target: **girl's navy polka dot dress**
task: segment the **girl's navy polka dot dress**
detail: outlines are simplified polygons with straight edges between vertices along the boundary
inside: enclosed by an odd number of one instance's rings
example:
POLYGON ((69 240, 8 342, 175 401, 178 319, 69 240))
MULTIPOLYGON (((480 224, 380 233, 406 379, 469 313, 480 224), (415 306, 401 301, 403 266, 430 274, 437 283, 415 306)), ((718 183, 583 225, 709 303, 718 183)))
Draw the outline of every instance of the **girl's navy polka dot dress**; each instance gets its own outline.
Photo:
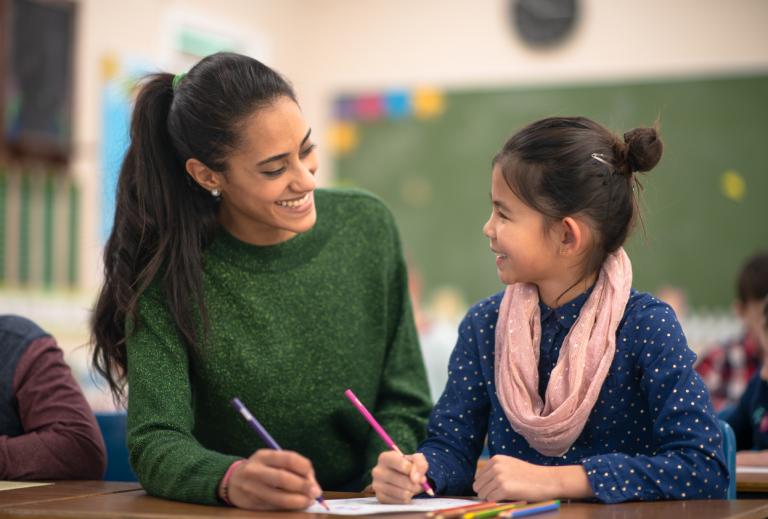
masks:
MULTIPOLYGON (((539 465, 583 465, 597 500, 608 503, 631 500, 688 499, 725 499, 728 485, 728 475, 722 449, 722 440, 707 389, 693 368, 696 356, 689 348, 676 316, 669 306, 647 294, 633 290, 618 330, 615 356, 599 397, 582 433, 563 457, 547 457, 532 449, 524 438, 512 429, 496 396, 494 370, 495 326, 503 293, 499 293, 473 306, 460 325, 458 342, 451 356, 447 386, 430 416, 428 439, 418 448, 430 462, 429 477, 434 483, 436 492, 445 495, 470 495, 477 460, 482 451, 486 434, 490 455, 508 455, 539 465)), ((539 368, 541 395, 545 389, 563 341, 588 296, 589 291, 555 310, 540 303, 542 334, 539 368)))

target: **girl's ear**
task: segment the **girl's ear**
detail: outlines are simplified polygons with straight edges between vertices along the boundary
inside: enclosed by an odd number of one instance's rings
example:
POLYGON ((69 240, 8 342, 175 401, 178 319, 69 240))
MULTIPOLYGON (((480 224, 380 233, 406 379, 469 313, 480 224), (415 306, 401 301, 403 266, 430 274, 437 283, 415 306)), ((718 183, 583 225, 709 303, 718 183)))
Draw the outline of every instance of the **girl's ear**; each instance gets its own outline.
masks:
POLYGON ((220 174, 213 171, 197 159, 192 158, 186 161, 185 166, 187 172, 197 184, 208 191, 211 191, 215 189, 221 190, 222 185, 221 176, 220 174))
POLYGON ((568 216, 561 221, 560 244, 560 253, 564 255, 577 256, 581 255, 587 247, 591 236, 591 228, 581 219, 568 216))

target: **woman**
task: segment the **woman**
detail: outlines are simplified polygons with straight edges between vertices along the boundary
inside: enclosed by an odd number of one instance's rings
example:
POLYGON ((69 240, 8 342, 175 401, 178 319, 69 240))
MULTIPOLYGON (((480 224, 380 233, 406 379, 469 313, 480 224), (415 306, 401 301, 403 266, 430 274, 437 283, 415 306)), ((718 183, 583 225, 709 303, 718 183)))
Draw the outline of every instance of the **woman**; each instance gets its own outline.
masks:
POLYGON ((317 156, 311 133, 289 84, 276 72, 252 58, 223 52, 203 59, 184 76, 157 73, 143 84, 132 115, 131 142, 121 170, 114 227, 105 251, 105 280, 93 318, 94 364, 120 399, 128 381, 128 440, 132 463, 141 482, 152 495, 199 503, 223 502, 245 508, 305 508, 324 489, 361 489, 383 446, 342 395, 351 386, 403 448, 414 448, 423 437, 430 401, 407 291, 407 275, 393 218, 380 201, 364 193, 316 189, 317 156), (228 403, 238 396, 286 451, 268 451, 228 403))

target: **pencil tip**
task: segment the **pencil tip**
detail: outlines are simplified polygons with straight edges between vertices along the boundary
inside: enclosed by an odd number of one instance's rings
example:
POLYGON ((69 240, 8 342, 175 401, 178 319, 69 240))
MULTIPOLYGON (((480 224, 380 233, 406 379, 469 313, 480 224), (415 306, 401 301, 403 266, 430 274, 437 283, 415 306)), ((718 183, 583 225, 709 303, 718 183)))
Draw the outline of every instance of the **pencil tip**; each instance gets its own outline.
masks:
POLYGON ((426 490, 426 493, 431 497, 435 497, 435 495, 434 491, 430 488, 426 490))

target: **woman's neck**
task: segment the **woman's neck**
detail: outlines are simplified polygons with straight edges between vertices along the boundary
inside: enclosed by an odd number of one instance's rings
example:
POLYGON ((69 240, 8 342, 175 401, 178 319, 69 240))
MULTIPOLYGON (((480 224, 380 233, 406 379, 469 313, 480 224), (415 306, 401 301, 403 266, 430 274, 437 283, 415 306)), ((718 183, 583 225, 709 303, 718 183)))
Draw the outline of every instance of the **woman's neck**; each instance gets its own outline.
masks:
POLYGON ((263 246, 275 245, 286 241, 296 236, 295 232, 270 226, 254 220, 248 220, 244 218, 233 218, 229 212, 224 211, 220 211, 218 220, 220 225, 230 234, 241 241, 252 245, 263 246))

